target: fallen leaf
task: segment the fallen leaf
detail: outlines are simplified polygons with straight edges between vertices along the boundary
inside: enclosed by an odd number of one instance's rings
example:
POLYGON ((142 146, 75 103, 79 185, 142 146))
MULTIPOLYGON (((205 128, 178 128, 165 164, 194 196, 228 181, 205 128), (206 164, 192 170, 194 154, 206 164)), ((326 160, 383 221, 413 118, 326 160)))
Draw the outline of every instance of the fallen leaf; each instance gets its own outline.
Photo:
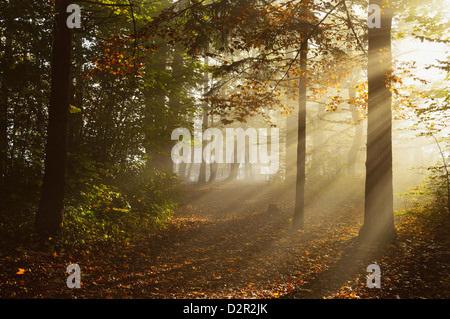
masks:
POLYGON ((15 273, 19 275, 20 275, 24 274, 25 270, 26 269, 19 268, 19 271, 15 273))

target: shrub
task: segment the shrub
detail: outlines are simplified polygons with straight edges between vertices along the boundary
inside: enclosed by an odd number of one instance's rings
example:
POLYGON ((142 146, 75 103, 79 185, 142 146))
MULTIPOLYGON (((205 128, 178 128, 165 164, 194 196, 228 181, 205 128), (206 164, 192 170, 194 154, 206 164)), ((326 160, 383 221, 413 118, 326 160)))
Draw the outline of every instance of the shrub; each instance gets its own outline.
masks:
POLYGON ((140 168, 132 172, 121 172, 111 183, 112 185, 103 183, 84 186, 84 191, 69 199, 65 211, 61 239, 64 244, 81 245, 103 242, 123 242, 138 238, 140 234, 144 234, 158 227, 162 227, 172 215, 177 204, 179 193, 179 185, 178 178, 172 173, 151 169, 140 168))
POLYGON ((442 209, 447 208, 450 212, 450 177, 448 172, 449 168, 441 164, 442 165, 436 165, 429 168, 430 174, 427 178, 428 182, 427 185, 428 191, 433 197, 434 201, 434 205, 442 209))

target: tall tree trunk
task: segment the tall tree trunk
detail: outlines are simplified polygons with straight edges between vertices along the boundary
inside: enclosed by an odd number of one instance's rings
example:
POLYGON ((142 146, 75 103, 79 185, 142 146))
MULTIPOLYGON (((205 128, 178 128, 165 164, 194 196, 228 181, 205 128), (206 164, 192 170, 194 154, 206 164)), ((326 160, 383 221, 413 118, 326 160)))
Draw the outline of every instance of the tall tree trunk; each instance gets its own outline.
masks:
POLYGON ((246 147, 245 152, 245 156, 244 173, 244 179, 247 181, 253 181, 253 163, 250 163, 249 152, 250 151, 249 147, 246 147))
MULTIPOLYGON (((285 168, 285 182, 288 189, 295 186, 296 175, 297 151, 298 120, 298 112, 297 107, 293 107, 294 108, 290 110, 292 113, 286 115, 286 145, 285 168)), ((293 105, 292 101, 290 100, 291 96, 288 95, 286 98, 286 104, 292 107, 293 105)), ((294 58, 292 53, 288 54, 288 58, 292 59, 294 58)))
POLYGON ((307 64, 308 44, 307 40, 302 41, 300 49, 301 50, 300 57, 300 66, 302 75, 299 78, 299 90, 298 127, 297 156, 297 170, 296 185, 295 208, 293 220, 293 229, 302 229, 304 225, 305 188, 306 180, 306 173, 305 171, 306 167, 305 163, 306 155, 306 117, 307 87, 306 80, 307 64))
POLYGON ((186 172, 187 164, 183 162, 178 165, 178 176, 182 179, 180 180, 185 180, 186 176, 186 172))
POLYGON ((228 177, 224 180, 227 182, 236 181, 238 177, 240 164, 238 161, 237 152, 237 138, 235 138, 234 143, 234 158, 233 163, 230 163, 229 166, 230 168, 228 177))
POLYGON ((324 164, 323 157, 323 151, 324 151, 326 142, 322 125, 322 118, 326 112, 325 104, 321 103, 317 103, 317 110, 315 115, 311 119, 311 126, 310 130, 312 137, 312 143, 313 147, 311 155, 311 164, 308 170, 308 189, 315 193, 320 192, 320 188, 325 180, 324 177, 328 177, 330 175, 325 175, 322 168, 324 164))
MULTIPOLYGON (((368 242, 388 241, 395 237, 395 232, 393 214, 392 149, 392 115, 391 110, 392 98, 389 79, 392 65, 391 56, 391 29, 393 10, 389 8, 383 8, 380 28, 370 28, 368 35, 369 46, 368 53, 369 57, 368 74, 368 120, 367 145, 364 224, 359 234, 361 241, 368 242)), ((370 3, 381 6, 381 0, 371 0, 370 3)))
POLYGON ((189 182, 191 181, 192 171, 193 168, 195 164, 194 165, 194 160, 193 156, 194 152, 191 152, 191 161, 187 167, 186 172, 186 173, 185 177, 187 182, 189 182))
POLYGON ((49 116, 45 163, 45 170, 39 207, 36 215, 35 224, 36 231, 40 234, 48 236, 54 234, 59 228, 62 221, 63 213, 66 182, 67 156, 68 140, 68 121, 70 96, 71 66, 72 35, 72 31, 67 27, 66 22, 68 15, 65 10, 70 3, 68 0, 56 0, 56 11, 54 33, 54 38, 52 50, 51 83, 51 89, 49 105, 49 116))
MULTIPOLYGON (((145 117, 144 121, 145 129, 145 142, 144 146, 147 157, 147 167, 152 168, 156 168, 168 172, 173 172, 173 162, 171 158, 171 152, 172 146, 170 138, 171 134, 171 130, 167 126, 165 119, 169 116, 168 111, 168 104, 166 100, 167 92, 161 87, 151 84, 145 86, 144 94, 145 96, 145 117)), ((155 71, 157 77, 163 77, 167 69, 168 61, 170 52, 168 46, 162 43, 155 59, 148 67, 155 71)))
POLYGON ((7 30, 8 26, 8 22, 5 22, 6 28, 5 32, 3 33, 5 38, 4 43, 4 56, 2 64, 2 82, 1 86, 2 98, 0 102, 0 169, 0 178, 6 177, 7 167, 8 137, 7 133, 8 121, 8 113, 9 91, 8 85, 10 69, 12 61, 11 56, 11 39, 9 34, 7 30))
MULTIPOLYGON (((198 179, 198 183, 206 183, 207 181, 206 170, 207 172, 207 166, 205 161, 202 157, 202 161, 200 165, 200 170, 198 179)), ((207 102, 204 102, 202 112, 202 134, 204 133, 208 126, 208 106, 207 102)), ((208 70, 204 72, 203 86, 203 90, 204 94, 206 94, 209 86, 209 75, 208 70)), ((208 63, 208 59, 206 56, 205 61, 204 60, 206 66, 208 63)), ((202 140, 202 149, 205 146, 202 140)), ((203 150, 202 153, 203 155, 203 150)))
MULTIPOLYGON (((361 144, 363 133, 363 128, 361 118, 359 117, 359 113, 357 108, 351 105, 350 104, 350 109, 353 122, 355 129, 355 133, 352 144, 349 151, 347 159, 347 172, 350 176, 355 177, 357 172, 356 168, 356 164, 358 156, 358 151, 361 146, 361 144)), ((349 88, 349 98, 356 98, 356 90, 353 88, 349 88)))
MULTIPOLYGON (((169 94, 169 98, 168 105, 170 111, 177 119, 184 118, 183 112, 183 108, 182 97, 180 91, 182 91, 178 88, 173 87, 169 94)), ((175 81, 182 78, 184 63, 182 55, 179 53, 183 50, 181 46, 177 45, 173 54, 173 60, 171 65, 172 71, 172 76, 175 81)), ((178 173, 179 177, 184 181, 186 173, 186 168, 187 164, 183 162, 178 165, 178 173)))
MULTIPOLYGON (((198 183, 206 183, 207 181, 207 167, 206 162, 203 157, 201 162, 200 164, 200 168, 198 180, 198 183)), ((203 107, 202 114, 202 134, 204 133, 207 128, 208 124, 208 116, 207 112, 206 105, 203 107)), ((202 140, 202 149, 204 149, 205 146, 202 140)), ((202 150, 202 152, 203 155, 203 151, 202 150)))
POLYGON ((236 181, 238 177, 239 171, 239 169, 240 163, 232 163, 228 165, 230 165, 230 169, 228 177, 226 179, 227 182, 236 181))
MULTIPOLYGON (((84 80, 80 71, 74 76, 75 82, 71 88, 72 92, 71 97, 71 104, 79 109, 81 111, 69 114, 69 127, 68 148, 70 153, 79 154, 81 145, 83 126, 83 118, 82 114, 83 108, 83 102, 84 80)), ((74 41, 74 45, 77 47, 81 46, 81 41, 77 40, 79 41, 74 41)), ((81 68, 81 64, 78 64, 78 68, 82 69, 81 68)))
MULTIPOLYGON (((216 162, 217 160, 216 156, 216 152, 215 148, 213 152, 215 159, 215 161, 211 163, 209 164, 210 170, 210 176, 208 182, 208 183, 212 183, 216 181, 218 168, 219 164, 216 162)), ((212 113, 210 116, 210 127, 215 127, 214 119, 214 115, 212 113)))
POLYGON ((210 164, 210 176, 208 182, 209 183, 213 183, 216 179, 217 177, 218 163, 214 163, 216 162, 210 164))

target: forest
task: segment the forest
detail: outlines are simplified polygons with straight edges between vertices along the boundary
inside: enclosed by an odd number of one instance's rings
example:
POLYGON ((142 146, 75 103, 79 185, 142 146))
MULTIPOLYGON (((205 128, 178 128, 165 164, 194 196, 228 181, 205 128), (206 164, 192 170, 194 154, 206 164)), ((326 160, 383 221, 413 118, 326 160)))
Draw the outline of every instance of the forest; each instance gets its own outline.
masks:
MULTIPOLYGON (((192 300, 419 299, 450 299, 450 92, 449 59, 450 1, 443 0, 0 0, 0 299, 188 299, 192 300)), ((180 317, 184 313, 211 315, 227 309, 236 315, 239 307, 196 306, 189 301, 176 308, 180 317)), ((265 316, 267 310, 261 303, 241 309, 255 309, 265 316)))

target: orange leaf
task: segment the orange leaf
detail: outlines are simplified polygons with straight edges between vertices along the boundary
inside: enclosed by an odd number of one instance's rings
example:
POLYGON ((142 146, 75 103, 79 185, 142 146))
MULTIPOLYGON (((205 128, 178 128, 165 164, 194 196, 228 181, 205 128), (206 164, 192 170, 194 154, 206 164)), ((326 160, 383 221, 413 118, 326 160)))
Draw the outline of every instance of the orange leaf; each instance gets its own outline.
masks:
POLYGON ((19 271, 15 273, 19 275, 20 275, 24 274, 25 270, 26 269, 19 268, 19 271))

